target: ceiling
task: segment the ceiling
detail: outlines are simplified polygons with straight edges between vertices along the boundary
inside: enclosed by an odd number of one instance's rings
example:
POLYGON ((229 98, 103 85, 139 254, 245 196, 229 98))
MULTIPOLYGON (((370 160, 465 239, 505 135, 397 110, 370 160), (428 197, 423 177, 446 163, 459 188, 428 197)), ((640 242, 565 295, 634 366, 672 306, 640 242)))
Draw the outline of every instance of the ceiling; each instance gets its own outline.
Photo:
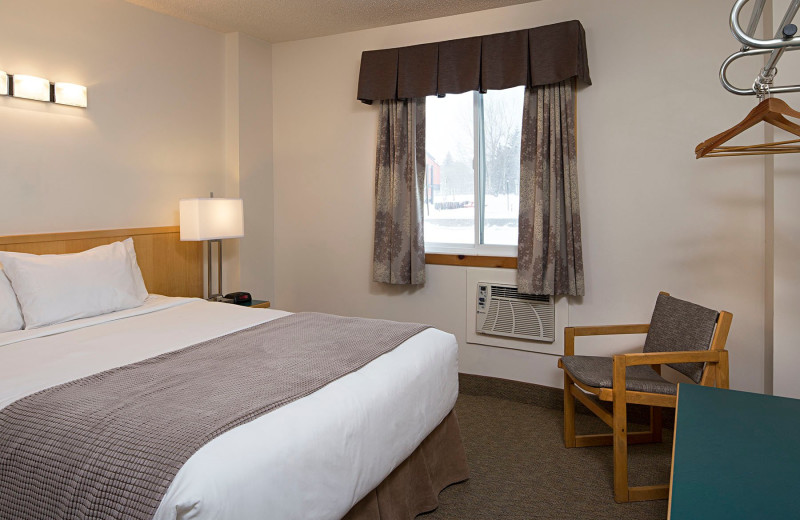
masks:
POLYGON ((524 3, 531 0, 125 0, 131 3, 225 33, 232 32, 241 32, 272 43, 334 34, 471 12, 524 3))

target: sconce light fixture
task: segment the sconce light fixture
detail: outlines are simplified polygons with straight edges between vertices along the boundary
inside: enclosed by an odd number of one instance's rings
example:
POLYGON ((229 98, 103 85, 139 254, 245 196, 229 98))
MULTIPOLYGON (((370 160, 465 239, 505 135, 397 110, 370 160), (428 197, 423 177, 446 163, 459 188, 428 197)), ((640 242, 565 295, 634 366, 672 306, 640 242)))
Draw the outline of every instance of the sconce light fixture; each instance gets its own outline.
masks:
POLYGON ((53 102, 60 104, 82 107, 87 107, 87 90, 85 86, 70 83, 56 82, 54 85, 54 97, 53 102))
POLYGON ((50 101, 50 83, 47 79, 33 76, 18 74, 12 76, 13 88, 12 92, 14 97, 43 101, 50 101))
POLYGON ((85 86, 60 82, 52 83, 47 79, 34 76, 19 74, 9 74, 0 70, 0 95, 10 95, 14 97, 36 100, 79 107, 87 108, 87 90, 85 86))

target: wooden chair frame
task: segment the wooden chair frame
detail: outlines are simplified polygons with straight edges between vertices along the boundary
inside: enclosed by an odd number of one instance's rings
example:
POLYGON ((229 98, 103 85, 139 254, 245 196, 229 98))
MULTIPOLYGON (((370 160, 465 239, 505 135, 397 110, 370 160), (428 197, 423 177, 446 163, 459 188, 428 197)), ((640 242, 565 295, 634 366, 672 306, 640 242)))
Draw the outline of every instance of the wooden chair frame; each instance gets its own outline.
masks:
MULTIPOLYGON (((628 487, 627 445, 662 441, 662 407, 676 408, 678 396, 626 390, 626 368, 630 366, 649 365, 660 374, 663 363, 705 362, 705 366, 699 385, 729 388, 728 354, 725 347, 733 315, 725 311, 720 311, 710 347, 708 351, 685 351, 623 354, 613 356, 613 388, 595 388, 579 382, 564 367, 560 359, 557 366, 564 370, 564 442, 566 448, 611 445, 614 449, 614 499, 619 503, 668 498, 669 485, 628 487), (575 402, 576 398, 613 430, 611 434, 575 435, 575 402), (650 406, 650 427, 648 431, 628 433, 627 428, 627 404, 637 404, 650 406), (589 397, 588 393, 593 394, 603 401, 613 402, 611 414, 589 397)), ((565 327, 564 356, 574 356, 575 337, 628 334, 647 334, 650 324, 631 324, 625 325, 574 327, 565 327)))

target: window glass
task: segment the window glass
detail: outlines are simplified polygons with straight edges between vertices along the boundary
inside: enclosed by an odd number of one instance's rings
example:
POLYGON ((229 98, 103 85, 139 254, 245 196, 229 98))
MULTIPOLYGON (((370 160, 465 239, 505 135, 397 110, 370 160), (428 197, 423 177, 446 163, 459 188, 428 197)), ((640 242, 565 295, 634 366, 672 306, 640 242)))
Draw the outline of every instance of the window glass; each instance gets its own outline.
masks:
POLYGON ((425 202, 425 244, 460 245, 477 249, 484 245, 500 245, 517 246, 521 133, 524 86, 481 94, 471 92, 439 98, 432 96, 426 100, 426 179, 425 202), (483 204, 476 207, 476 190, 483 204))
POLYGON ((444 98, 428 97, 426 101, 426 181, 424 230, 426 242, 449 244, 474 244, 475 240, 475 176, 473 167, 474 143, 473 93, 469 92, 457 95, 448 95, 444 98))
POLYGON ((484 244, 517 245, 518 235, 519 190, 521 133, 524 86, 498 91, 491 91, 483 96, 483 116, 485 167, 484 244))

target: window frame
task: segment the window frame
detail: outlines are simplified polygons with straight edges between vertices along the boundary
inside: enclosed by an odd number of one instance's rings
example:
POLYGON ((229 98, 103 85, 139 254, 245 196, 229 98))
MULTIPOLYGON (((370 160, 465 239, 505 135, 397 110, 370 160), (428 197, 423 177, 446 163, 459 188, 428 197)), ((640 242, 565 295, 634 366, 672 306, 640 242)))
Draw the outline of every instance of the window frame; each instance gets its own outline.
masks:
MULTIPOLYGON (((492 263, 505 264, 501 267, 508 267, 508 263, 500 259, 516 258, 518 254, 518 245, 483 244, 484 236, 485 210, 485 194, 486 168, 484 122, 484 97, 479 91, 472 91, 473 97, 473 148, 478 153, 473 154, 474 200, 474 236, 472 244, 425 242, 426 263, 445 265, 470 265, 464 262, 464 257, 487 257, 498 258, 492 263), (445 259, 441 258, 446 255, 458 258, 445 259)), ((477 266, 484 266, 484 262, 479 262, 477 266)), ((426 191, 428 176, 426 170, 426 191)))

